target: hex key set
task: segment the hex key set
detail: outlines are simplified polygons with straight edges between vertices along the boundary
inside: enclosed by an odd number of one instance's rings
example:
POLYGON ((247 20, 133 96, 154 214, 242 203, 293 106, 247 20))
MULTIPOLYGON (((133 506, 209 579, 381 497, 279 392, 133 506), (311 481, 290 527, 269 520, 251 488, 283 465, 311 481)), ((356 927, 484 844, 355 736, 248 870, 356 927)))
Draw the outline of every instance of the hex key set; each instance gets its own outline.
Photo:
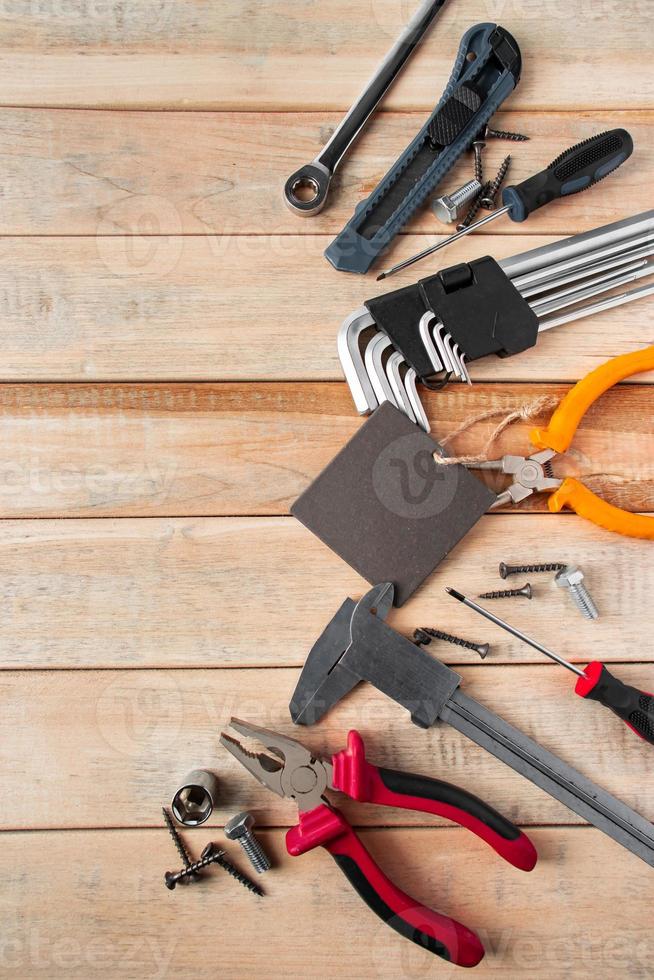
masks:
POLYGON ((498 261, 489 256, 451 267, 417 283, 368 300, 344 320, 337 337, 339 359, 359 414, 368 414, 387 400, 428 432, 430 427, 417 391, 417 382, 439 387, 451 380, 471 383, 468 363, 492 353, 505 358, 535 345, 539 334, 558 326, 653 295, 654 283, 621 289, 653 274, 654 264, 648 260, 654 252, 654 209, 570 238, 498 261))

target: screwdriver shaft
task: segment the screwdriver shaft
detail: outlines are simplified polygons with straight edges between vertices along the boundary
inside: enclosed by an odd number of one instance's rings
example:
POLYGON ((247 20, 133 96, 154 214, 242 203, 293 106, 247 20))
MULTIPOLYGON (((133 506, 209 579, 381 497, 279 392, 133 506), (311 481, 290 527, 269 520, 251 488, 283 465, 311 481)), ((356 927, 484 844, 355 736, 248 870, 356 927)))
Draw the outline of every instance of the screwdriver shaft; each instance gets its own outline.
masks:
POLYGON ((471 225, 401 262, 395 265, 386 271, 377 276, 377 281, 382 280, 410 266, 419 261, 423 258, 434 253, 483 226, 493 221, 510 210, 510 206, 504 206, 471 225))
POLYGON ((485 608, 448 586, 445 591, 476 612, 514 636, 542 653, 549 658, 581 677, 586 677, 585 672, 524 633, 506 622, 485 608))

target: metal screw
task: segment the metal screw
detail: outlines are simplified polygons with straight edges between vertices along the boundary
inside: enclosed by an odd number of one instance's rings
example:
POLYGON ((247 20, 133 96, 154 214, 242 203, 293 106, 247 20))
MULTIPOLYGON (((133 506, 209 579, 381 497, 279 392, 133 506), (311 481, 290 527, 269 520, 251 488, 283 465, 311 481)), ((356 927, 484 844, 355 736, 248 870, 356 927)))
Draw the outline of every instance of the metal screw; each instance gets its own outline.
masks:
POLYGON ((483 162, 482 158, 483 150, 486 145, 483 139, 479 138, 473 142, 472 146, 474 153, 474 172, 475 178, 481 186, 483 183, 483 162))
POLYGON ((264 895, 261 889, 238 871, 224 856, 224 851, 218 849, 215 844, 209 843, 202 852, 200 860, 193 863, 176 873, 170 872, 165 872, 165 884, 168 889, 173 890, 177 884, 187 880, 209 864, 216 863, 234 877, 249 890, 260 896, 264 895))
POLYGON ((492 182, 488 190, 481 199, 481 206, 488 210, 494 210, 496 198, 500 188, 503 183, 509 169, 511 161, 511 156, 507 155, 499 169, 495 178, 492 182))
MULTIPOLYGON (((185 868, 189 868, 192 863, 189 853, 173 822, 170 812, 163 806, 162 811, 165 823, 177 851, 182 860, 185 868)), ((198 881, 202 876, 197 872, 192 875, 182 879, 180 883, 187 884, 191 881, 198 881)))
POLYGON ((492 138, 502 140, 517 141, 515 142, 529 141, 531 138, 523 134, 507 131, 496 130, 486 126, 483 132, 483 136, 485 139, 492 138))
POLYGON ((418 645, 428 645, 432 638, 440 639, 445 641, 477 652, 482 659, 485 659, 490 649, 490 644, 477 644, 436 629, 424 627, 415 630, 413 636, 414 642, 418 645))
POLYGON ((568 589, 575 603, 585 618, 589 620, 595 620, 599 618, 599 612, 587 589, 583 583, 584 577, 583 573, 577 566, 566 566, 558 572, 555 578, 557 585, 568 589))
POLYGON ((469 181, 451 194, 442 196, 434 199, 432 203, 432 208, 433 212, 439 221, 446 223, 452 222, 456 220, 462 208, 482 191, 482 185, 476 178, 469 181))
POLYGON ((533 593, 530 583, 526 583, 521 589, 513 589, 497 590, 481 594, 477 597, 484 599, 496 599, 522 596, 532 600, 533 593))
POLYGON ((189 864, 180 871, 175 873, 171 872, 165 872, 165 883, 167 888, 171 890, 175 888, 177 883, 182 882, 194 875, 202 869, 210 864, 218 861, 223 852, 218 851, 213 843, 209 843, 205 848, 202 853, 200 860, 189 864))
POLYGON ((248 812, 241 812, 228 821, 224 828, 225 836, 231 840, 237 840, 242 847, 255 870, 259 873, 263 873, 269 870, 271 866, 270 860, 252 831, 255 822, 253 816, 248 812))
POLYGON ((499 574, 503 580, 512 575, 521 574, 536 573, 554 571, 558 571, 565 568, 565 563, 552 562, 547 563, 520 565, 511 565, 501 562, 499 566, 499 574))
POLYGON ((482 199, 490 187, 490 183, 487 183, 472 204, 468 212, 462 222, 457 226, 457 230, 460 231, 468 227, 475 219, 481 207, 481 203, 482 199))

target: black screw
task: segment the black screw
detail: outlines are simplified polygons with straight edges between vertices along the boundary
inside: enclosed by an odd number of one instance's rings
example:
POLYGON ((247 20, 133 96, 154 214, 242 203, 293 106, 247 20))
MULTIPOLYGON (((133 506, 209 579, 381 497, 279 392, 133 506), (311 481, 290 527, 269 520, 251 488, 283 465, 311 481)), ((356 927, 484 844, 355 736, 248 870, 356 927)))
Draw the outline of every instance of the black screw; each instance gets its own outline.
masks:
POLYGON ((209 843, 202 852, 200 860, 193 863, 176 873, 170 872, 165 872, 165 883, 167 888, 171 890, 175 888, 177 884, 195 874, 205 867, 212 863, 218 864, 245 887, 261 897, 263 893, 260 887, 238 871, 224 856, 224 851, 218 849, 215 844, 209 843))
POLYGON ((457 225, 457 230, 460 231, 468 227, 475 219, 481 207, 482 198, 486 195, 491 185, 487 183, 479 194, 472 203, 466 215, 461 223, 457 225))
POLYGON ((219 851, 219 857, 215 860, 218 864, 241 884, 246 888, 260 897, 265 894, 260 887, 243 874, 228 860, 224 856, 225 851, 219 851))
POLYGON ((510 576, 516 574, 522 574, 558 571, 565 567, 564 563, 553 562, 536 564, 518 565, 511 565, 501 562, 499 565, 499 574, 503 580, 510 576))
POLYGON ((498 192, 503 183, 509 169, 511 161, 511 156, 507 155, 489 189, 483 195, 481 201, 481 206, 488 210, 493 210, 498 192))
POLYGON ((223 854, 217 849, 213 843, 209 843, 203 850, 200 860, 193 862, 177 873, 169 872, 165 872, 165 883, 167 888, 171 890, 180 882, 188 878, 210 864, 219 861, 223 854))
POLYGON ((479 138, 473 142, 472 146, 474 153, 474 175, 476 180, 483 185, 483 164, 482 155, 485 144, 484 140, 479 138))
POLYGON ((523 134, 507 131, 496 130, 486 126, 483 132, 483 138, 487 139, 490 138, 520 142, 525 141, 529 141, 531 138, 523 134))
POLYGON ((477 644, 436 629, 424 627, 415 630, 413 638, 416 645, 428 645, 433 637, 477 652, 482 659, 485 659, 491 646, 487 643, 483 644, 477 644))
POLYGON ((522 596, 531 599, 533 595, 530 583, 526 583, 521 589, 513 589, 497 590, 481 594, 477 597, 484 599, 496 599, 522 596))
MULTIPOLYGON (((185 868, 189 868, 192 862, 186 847, 173 822, 170 812, 164 807, 161 808, 166 826, 173 841, 177 851, 181 858, 185 868)), ((192 876, 182 879, 181 883, 187 884, 191 881, 198 881, 202 876, 196 872, 192 876)))

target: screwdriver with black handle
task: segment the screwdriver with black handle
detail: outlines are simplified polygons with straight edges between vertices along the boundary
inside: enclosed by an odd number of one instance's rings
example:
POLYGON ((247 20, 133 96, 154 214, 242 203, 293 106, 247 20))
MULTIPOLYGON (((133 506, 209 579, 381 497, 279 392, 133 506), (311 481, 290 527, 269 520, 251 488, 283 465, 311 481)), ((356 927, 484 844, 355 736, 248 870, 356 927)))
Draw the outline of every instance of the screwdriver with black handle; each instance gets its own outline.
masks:
POLYGON ((381 280, 444 248, 451 243, 506 214, 515 222, 524 222, 529 215, 550 202, 584 190, 600 181, 627 160, 633 152, 633 142, 629 133, 624 129, 619 128, 604 132, 581 142, 561 154, 546 169, 516 185, 507 186, 502 193, 503 206, 486 217, 381 273, 376 279, 381 280))
POLYGON ((485 608, 452 588, 445 588, 449 594, 490 621, 579 676, 574 691, 581 697, 597 701, 607 707, 623 720, 640 738, 654 745, 654 696, 624 683, 612 675, 605 665, 598 661, 591 662, 583 669, 579 668, 516 628, 507 623, 485 608))

